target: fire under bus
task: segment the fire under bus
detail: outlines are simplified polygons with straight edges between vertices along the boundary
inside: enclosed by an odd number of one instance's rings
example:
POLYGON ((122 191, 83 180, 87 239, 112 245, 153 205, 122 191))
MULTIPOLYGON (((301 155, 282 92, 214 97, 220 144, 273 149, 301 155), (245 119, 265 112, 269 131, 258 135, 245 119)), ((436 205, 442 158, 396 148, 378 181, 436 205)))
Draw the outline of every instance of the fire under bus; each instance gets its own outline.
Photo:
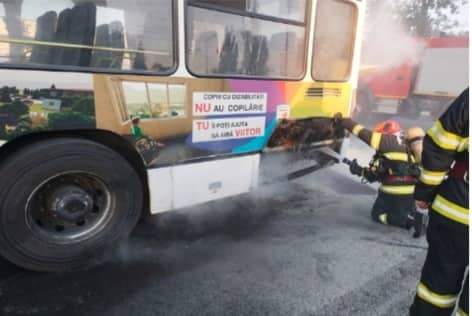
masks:
POLYGON ((361 67, 359 81, 359 86, 357 98, 357 112, 366 115, 373 111, 394 113, 414 118, 418 117, 423 112, 428 112, 434 117, 439 117, 450 103, 454 99, 468 86, 469 52, 469 37, 434 37, 426 40, 421 40, 425 47, 420 55, 419 62, 406 61, 397 67, 386 67, 379 65, 361 67))
POLYGON ((332 117, 337 111, 348 117, 357 81, 364 1, 334 0, 225 0, 148 0, 120 1, 92 0, 72 1, 0 0, 0 254, 16 265, 36 271, 56 271, 81 268, 102 259, 104 254, 130 233, 142 215, 166 212, 245 193, 264 183, 293 178, 320 169, 334 162, 319 149, 329 148, 338 152, 343 148, 344 132, 332 128, 332 117))

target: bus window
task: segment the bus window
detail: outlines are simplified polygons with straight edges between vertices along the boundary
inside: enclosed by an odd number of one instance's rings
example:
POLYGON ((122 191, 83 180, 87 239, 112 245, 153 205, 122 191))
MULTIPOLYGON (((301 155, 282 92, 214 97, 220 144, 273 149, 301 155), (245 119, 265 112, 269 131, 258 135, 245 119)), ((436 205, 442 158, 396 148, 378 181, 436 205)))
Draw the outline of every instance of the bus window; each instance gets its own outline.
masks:
POLYGON ((306 4, 306 0, 236 0, 232 1, 210 0, 200 0, 201 3, 213 4, 224 7, 234 9, 280 18, 302 22, 305 21, 306 4))
POLYGON ((134 1, 120 0, 88 0, 80 1, 62 0, 48 1, 26 0, 12 0, 10 1, 0 1, 0 66, 52 69, 93 70, 111 72, 154 73, 168 74, 175 68, 173 28, 173 0, 138 0, 134 1))
POLYGON ((189 70, 196 75, 211 76, 235 76, 298 79, 303 75, 305 63, 305 37, 306 31, 304 18, 306 1, 284 1, 249 0, 229 1, 199 0, 188 2, 187 29, 187 62, 189 70))
POLYGON ((319 0, 317 6, 314 41, 313 66, 313 76, 315 80, 324 81, 345 81, 349 79, 351 68, 355 37, 355 33, 357 21, 357 10, 354 4, 341 0, 319 0))
POLYGON ((127 81, 122 81, 122 87, 124 104, 124 108, 121 112, 126 114, 122 121, 128 121, 135 117, 143 119, 157 119, 183 117, 185 116, 185 86, 181 84, 151 83, 127 81))

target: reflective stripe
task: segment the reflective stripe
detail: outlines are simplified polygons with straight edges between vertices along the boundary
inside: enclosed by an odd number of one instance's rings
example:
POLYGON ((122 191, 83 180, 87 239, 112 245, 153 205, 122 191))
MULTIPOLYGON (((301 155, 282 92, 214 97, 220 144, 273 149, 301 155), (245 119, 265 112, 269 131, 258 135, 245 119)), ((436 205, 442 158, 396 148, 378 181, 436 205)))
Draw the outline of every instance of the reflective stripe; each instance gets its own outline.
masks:
POLYGON ((428 169, 421 168, 420 182, 425 183, 425 184, 434 186, 439 185, 443 181, 445 176, 446 176, 447 172, 445 172, 439 171, 441 172, 432 171, 426 170, 428 169))
POLYGON ((398 186, 382 185, 380 188, 381 191, 387 193, 396 195, 400 195, 413 194, 415 189, 415 187, 414 185, 402 186, 398 186))
POLYGON ((456 315, 457 316, 467 316, 469 315, 460 308, 458 308, 456 315))
MULTIPOLYGON (((389 159, 391 160, 404 161, 408 162, 408 156, 406 153, 396 152, 391 152, 387 153, 382 154, 389 159)), ((411 157, 411 161, 414 161, 414 159, 415 158, 411 157)))
POLYGON ((374 149, 378 150, 380 145, 382 134, 377 132, 373 132, 371 138, 371 140, 370 144, 374 149))
POLYGON ((379 218, 378 216, 380 222, 386 225, 388 225, 387 216, 387 214, 381 214, 380 216, 379 214, 379 218))
POLYGON ((442 125, 440 121, 436 121, 436 123, 429 129, 427 134, 431 137, 436 144, 440 147, 447 150, 456 150, 459 146, 463 138, 458 135, 452 133, 445 130, 442 125))
POLYGON ((457 222, 467 225, 469 224, 469 210, 454 203, 450 201, 439 195, 437 195, 433 203, 432 208, 439 213, 444 216, 457 222))
POLYGON ((418 297, 419 297, 425 301, 434 305, 440 308, 449 308, 454 306, 458 297, 455 295, 442 295, 435 293, 426 287, 423 283, 419 283, 418 287, 417 288, 417 293, 418 297))
POLYGON ((364 126, 360 124, 357 124, 357 126, 356 124, 352 130, 352 134, 356 135, 357 137, 359 133, 363 128, 364 130, 364 126))
POLYGON ((461 140, 463 141, 461 141, 457 150, 458 152, 462 152, 463 151, 468 150, 469 146, 469 139, 468 137, 463 139, 461 140))

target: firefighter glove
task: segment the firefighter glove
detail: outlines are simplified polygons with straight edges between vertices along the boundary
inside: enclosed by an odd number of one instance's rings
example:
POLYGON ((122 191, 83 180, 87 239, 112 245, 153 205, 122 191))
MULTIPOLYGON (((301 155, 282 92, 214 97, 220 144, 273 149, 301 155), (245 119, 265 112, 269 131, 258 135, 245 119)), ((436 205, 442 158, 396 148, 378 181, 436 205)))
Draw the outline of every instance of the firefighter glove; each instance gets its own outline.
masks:
POLYGON ((361 176, 363 176, 363 168, 357 163, 357 159, 353 159, 349 166, 349 168, 350 172, 354 175, 361 176))
POLYGON ((342 114, 340 112, 336 113, 333 117, 332 122, 334 126, 340 126, 342 122, 343 118, 342 114))

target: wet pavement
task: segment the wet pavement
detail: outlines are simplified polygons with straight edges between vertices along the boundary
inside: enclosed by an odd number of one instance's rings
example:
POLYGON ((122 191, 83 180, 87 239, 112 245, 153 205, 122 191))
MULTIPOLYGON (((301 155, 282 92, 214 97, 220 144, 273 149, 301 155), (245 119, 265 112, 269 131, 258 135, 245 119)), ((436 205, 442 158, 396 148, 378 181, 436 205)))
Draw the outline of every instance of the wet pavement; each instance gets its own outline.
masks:
MULTIPOLYGON (((407 231, 372 223, 369 212, 375 197, 375 186, 362 185, 359 179, 350 176, 345 166, 337 165, 295 181, 261 189, 253 194, 229 199, 158 216, 150 223, 140 223, 129 241, 120 248, 107 264, 85 271, 56 274, 41 274, 24 271, 0 260, 0 315, 235 315, 383 315, 387 316, 406 315, 426 252, 426 243, 424 238, 415 241, 407 231)), ((348 154, 368 158, 369 152, 354 139, 348 154)))

